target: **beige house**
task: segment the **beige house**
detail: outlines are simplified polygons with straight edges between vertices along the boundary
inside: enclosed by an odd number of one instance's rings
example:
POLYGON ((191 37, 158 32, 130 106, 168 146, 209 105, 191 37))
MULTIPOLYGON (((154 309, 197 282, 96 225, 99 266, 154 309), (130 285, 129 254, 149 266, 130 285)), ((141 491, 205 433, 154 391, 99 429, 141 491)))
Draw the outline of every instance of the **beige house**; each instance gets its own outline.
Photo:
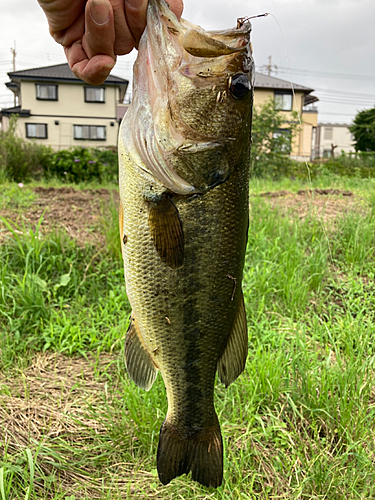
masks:
POLYGON ((15 107, 1 110, 1 122, 3 130, 7 129, 11 115, 18 114, 17 132, 19 136, 36 140, 37 142, 52 146, 55 149, 63 149, 78 145, 83 146, 101 147, 116 146, 119 127, 119 122, 117 118, 117 105, 123 102, 128 84, 127 80, 110 75, 101 86, 91 86, 76 78, 66 63, 52 66, 8 73, 11 81, 5 85, 14 92, 17 102, 15 107))
POLYGON ((316 129, 318 121, 318 113, 317 109, 313 104, 318 101, 318 98, 312 95, 313 89, 297 84, 293 84, 294 90, 294 97, 291 82, 256 72, 255 78, 254 95, 254 106, 261 106, 270 100, 274 101, 278 109, 280 109, 285 116, 285 125, 280 129, 279 133, 287 133, 288 129, 288 122, 295 121, 290 112, 297 111, 299 115, 302 125, 292 143, 291 158, 301 161, 309 161, 312 156, 312 150, 315 139, 316 129))
POLYGON ((356 151, 353 145, 353 137, 349 129, 347 124, 338 124, 328 123, 326 124, 318 124, 315 145, 313 152, 313 158, 326 158, 339 155, 343 152, 348 153, 356 151))
MULTIPOLYGON (((21 137, 33 139, 40 143, 47 144, 57 149, 63 149, 78 145, 98 147, 116 146, 120 121, 128 106, 123 103, 128 84, 127 80, 110 75, 101 86, 90 86, 75 77, 66 63, 57 65, 8 73, 11 81, 6 86, 14 92, 18 104, 14 107, 1 110, 1 122, 3 129, 7 128, 11 114, 18 114, 17 132, 21 137)), ((317 123, 317 108, 312 105, 319 99, 310 94, 314 89, 295 84, 293 97, 291 82, 257 73, 255 79, 254 106, 260 106, 271 99, 285 116, 285 125, 277 133, 288 133, 288 124, 293 120, 291 110, 298 111, 303 125, 292 143, 291 157, 298 160, 310 160, 317 123)))

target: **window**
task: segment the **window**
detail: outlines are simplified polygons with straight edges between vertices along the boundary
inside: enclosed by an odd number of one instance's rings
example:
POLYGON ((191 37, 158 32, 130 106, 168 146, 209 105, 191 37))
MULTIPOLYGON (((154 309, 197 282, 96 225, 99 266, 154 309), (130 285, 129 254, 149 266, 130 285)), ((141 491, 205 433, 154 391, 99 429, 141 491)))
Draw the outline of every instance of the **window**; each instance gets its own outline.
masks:
POLYGON ((332 140, 333 138, 333 128, 331 127, 325 127, 324 130, 324 140, 332 140))
POLYGON ((84 125, 74 125, 74 139, 79 140, 106 140, 106 126, 84 125))
POLYGON ((275 109, 286 111, 291 111, 292 109, 292 94, 291 92, 287 92, 275 91, 275 109))
POLYGON ((101 87, 84 87, 85 95, 85 102, 97 102, 104 103, 105 101, 105 88, 101 87))
POLYGON ((45 139, 48 137, 47 134, 47 124, 36 124, 26 123, 26 137, 28 138, 32 138, 45 139))
POLYGON ((37 84, 36 85, 36 99, 39 100, 58 100, 57 85, 37 84))
POLYGON ((289 129, 278 129, 273 133, 274 145, 274 151, 272 152, 278 153, 276 152, 289 153, 291 152, 291 133, 289 129))

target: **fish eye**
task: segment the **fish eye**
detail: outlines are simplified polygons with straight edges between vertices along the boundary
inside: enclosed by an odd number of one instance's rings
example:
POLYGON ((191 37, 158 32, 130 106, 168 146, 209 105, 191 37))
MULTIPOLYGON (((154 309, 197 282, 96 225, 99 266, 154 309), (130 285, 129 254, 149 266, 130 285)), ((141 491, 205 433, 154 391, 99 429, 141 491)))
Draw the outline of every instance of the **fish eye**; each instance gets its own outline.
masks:
POLYGON ((233 76, 229 81, 229 89, 234 98, 241 100, 247 97, 251 90, 251 84, 249 78, 243 73, 238 73, 233 76))

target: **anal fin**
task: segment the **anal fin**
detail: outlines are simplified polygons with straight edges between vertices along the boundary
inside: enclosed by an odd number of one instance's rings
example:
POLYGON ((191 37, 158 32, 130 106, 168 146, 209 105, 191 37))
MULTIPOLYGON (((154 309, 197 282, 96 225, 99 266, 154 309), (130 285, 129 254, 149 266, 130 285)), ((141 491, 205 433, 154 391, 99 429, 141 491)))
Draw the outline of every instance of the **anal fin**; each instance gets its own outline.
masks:
POLYGON ((238 309, 228 341, 224 351, 218 362, 218 375, 222 383, 227 387, 242 373, 245 367, 248 349, 248 340, 246 314, 242 289, 241 291, 238 309))
POLYGON ((147 391, 151 388, 156 378, 158 370, 153 361, 143 341, 143 340, 136 320, 132 313, 130 325, 127 332, 125 346, 125 363, 129 377, 133 380, 135 384, 147 391))
POLYGON ((174 269, 181 267, 183 263, 184 253, 184 235, 181 221, 178 210, 171 199, 168 195, 164 195, 161 199, 156 202, 149 202, 149 223, 152 240, 161 259, 166 265, 174 269))

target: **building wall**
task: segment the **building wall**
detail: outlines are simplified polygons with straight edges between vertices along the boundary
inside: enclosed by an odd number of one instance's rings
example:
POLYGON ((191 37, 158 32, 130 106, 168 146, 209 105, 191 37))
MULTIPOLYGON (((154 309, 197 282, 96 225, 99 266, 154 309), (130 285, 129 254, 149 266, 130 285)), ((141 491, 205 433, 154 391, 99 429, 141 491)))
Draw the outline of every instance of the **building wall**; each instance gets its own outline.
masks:
POLYGON ((19 118, 17 127, 19 136, 26 138, 26 123, 35 124, 47 124, 47 139, 34 139, 37 143, 49 145, 56 149, 63 149, 75 146, 103 147, 116 146, 119 127, 116 117, 116 105, 119 99, 119 89, 113 86, 105 86, 105 102, 85 102, 84 84, 58 83, 58 101, 37 100, 35 82, 21 82, 21 103, 22 109, 30 110, 31 116, 27 118, 19 118), (73 129, 74 125, 106 126, 106 140, 84 140, 74 139, 73 129))
POLYGON ((1 129, 4 133, 5 132, 8 130, 9 126, 9 122, 10 120, 8 116, 2 116, 1 119, 1 129))
POLYGON ((353 140, 347 124, 319 124, 317 131, 317 140, 315 157, 323 158, 331 156, 331 149, 332 145, 337 146, 334 150, 334 155, 339 155, 343 152, 347 153, 355 151, 353 144, 352 146, 353 140))
MULTIPOLYGON (((303 101, 304 93, 296 91, 293 101, 292 110, 298 112, 302 122, 302 128, 297 133, 292 143, 291 158, 301 161, 308 161, 311 159, 312 147, 312 141, 314 129, 317 125, 317 113, 303 113, 303 101)), ((260 107, 270 100, 274 100, 275 95, 274 90, 255 89, 254 94, 254 106, 260 107)), ((292 116, 291 112, 281 111, 281 112, 285 117, 285 127, 287 127, 287 121, 295 120, 292 116)))
POLYGON ((58 101, 40 100, 36 99, 36 93, 35 82, 21 81, 21 93, 22 100, 21 105, 22 109, 30 109, 32 114, 37 114, 59 116, 67 116, 106 117, 115 119, 116 115, 116 105, 119 99, 119 92, 118 88, 102 85, 105 89, 105 103, 95 102, 85 102, 84 88, 90 85, 71 83, 58 83, 58 101))
POLYGON ((60 118, 37 116, 31 116, 28 118, 19 117, 17 124, 17 131, 19 136, 26 139, 26 124, 47 124, 47 139, 31 139, 40 144, 44 144, 52 147, 57 150, 64 149, 76 146, 95 147, 103 147, 116 146, 119 126, 115 119, 110 120, 99 118, 79 118, 75 119, 69 118, 60 118), (74 139, 74 125, 85 125, 106 126, 106 140, 84 140, 74 139))

